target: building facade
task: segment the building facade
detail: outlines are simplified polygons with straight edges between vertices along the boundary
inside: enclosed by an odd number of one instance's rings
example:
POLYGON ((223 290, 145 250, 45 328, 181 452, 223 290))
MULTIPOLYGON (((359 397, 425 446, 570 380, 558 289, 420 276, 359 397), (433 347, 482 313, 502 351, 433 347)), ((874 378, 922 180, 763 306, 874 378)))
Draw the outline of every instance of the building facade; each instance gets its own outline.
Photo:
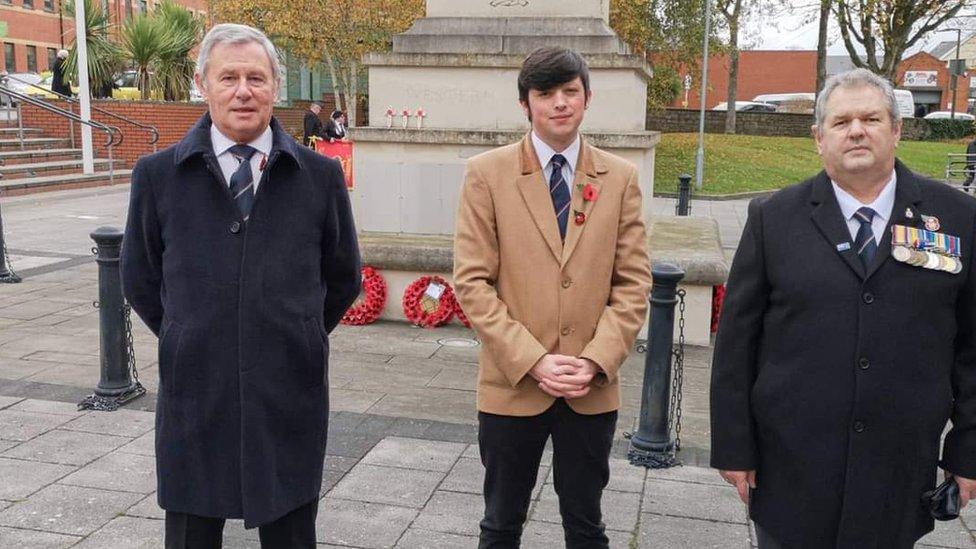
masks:
MULTIPOLYGON (((51 70, 58 49, 70 46, 74 39, 74 20, 63 13, 63 0, 0 0, 0 42, 4 51, 0 59, 0 69, 10 72, 42 72, 51 70)), ((130 18, 153 9, 159 0, 95 0, 103 9, 108 10, 113 28, 119 29, 130 18)), ((176 0, 192 12, 208 17, 208 0, 176 0)))

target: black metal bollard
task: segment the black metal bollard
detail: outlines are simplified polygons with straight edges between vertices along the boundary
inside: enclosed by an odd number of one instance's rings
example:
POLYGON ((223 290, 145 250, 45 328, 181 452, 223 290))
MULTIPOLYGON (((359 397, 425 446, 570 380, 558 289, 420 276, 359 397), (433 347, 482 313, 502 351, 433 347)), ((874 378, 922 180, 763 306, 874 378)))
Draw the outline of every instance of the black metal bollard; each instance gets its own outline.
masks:
MULTIPOLYGON (((12 270, 9 265, 9 259, 6 248, 4 234, 2 219, 2 214, 0 214, 0 283, 18 283, 22 281, 21 277, 12 270)), ((2 174, 0 174, 0 179, 2 179, 2 174)))
POLYGON ((123 234, 121 230, 111 227, 101 227, 90 234, 96 243, 97 261, 99 268, 99 299, 98 303, 100 331, 100 380, 93 394, 79 403, 79 409, 116 410, 118 406, 146 393, 142 385, 132 378, 130 333, 128 322, 128 308, 122 296, 119 262, 123 234))
POLYGON ((691 209, 690 201, 691 191, 691 176, 687 174, 679 175, 678 196, 676 207, 676 216, 689 216, 691 209))
POLYGON ((670 427, 673 418, 669 417, 671 397, 671 379, 673 348, 673 338, 677 285, 685 273, 681 268, 669 263, 654 263, 652 267, 653 283, 650 300, 648 349, 646 355, 641 406, 638 431, 632 435, 628 457, 631 464, 654 468, 665 468, 675 464, 675 447, 670 427))

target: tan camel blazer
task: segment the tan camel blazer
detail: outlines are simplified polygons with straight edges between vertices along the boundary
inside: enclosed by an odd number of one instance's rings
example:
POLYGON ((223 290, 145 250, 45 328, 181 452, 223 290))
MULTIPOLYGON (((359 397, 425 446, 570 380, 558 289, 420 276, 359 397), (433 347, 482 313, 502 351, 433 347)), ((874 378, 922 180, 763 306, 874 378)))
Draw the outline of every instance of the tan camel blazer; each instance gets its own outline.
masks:
POLYGON ((544 354, 553 353, 588 358, 600 366, 604 374, 595 378, 590 392, 582 398, 568 400, 568 404, 578 413, 595 414, 619 409, 618 369, 629 353, 646 315, 650 273, 637 169, 627 161, 582 142, 572 190, 572 201, 565 243, 561 242, 551 196, 529 134, 521 142, 482 153, 468 161, 458 207, 454 256, 454 280, 461 305, 482 342, 478 388, 478 409, 488 413, 518 416, 538 415, 554 402, 527 373, 544 354), (584 202, 582 190, 587 183, 599 190, 597 200, 584 202), (586 217, 580 225, 576 223, 576 211, 586 217))

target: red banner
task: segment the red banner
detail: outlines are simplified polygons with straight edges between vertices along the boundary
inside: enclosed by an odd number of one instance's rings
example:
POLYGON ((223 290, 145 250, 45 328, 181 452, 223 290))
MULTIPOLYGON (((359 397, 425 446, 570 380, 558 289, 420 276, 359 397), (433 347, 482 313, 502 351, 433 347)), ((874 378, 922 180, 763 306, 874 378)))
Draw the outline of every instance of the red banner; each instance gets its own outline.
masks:
POLYGON ((353 191, 353 142, 341 141, 330 142, 324 139, 316 142, 316 149, 319 153, 334 159, 340 162, 345 178, 348 191, 353 191))

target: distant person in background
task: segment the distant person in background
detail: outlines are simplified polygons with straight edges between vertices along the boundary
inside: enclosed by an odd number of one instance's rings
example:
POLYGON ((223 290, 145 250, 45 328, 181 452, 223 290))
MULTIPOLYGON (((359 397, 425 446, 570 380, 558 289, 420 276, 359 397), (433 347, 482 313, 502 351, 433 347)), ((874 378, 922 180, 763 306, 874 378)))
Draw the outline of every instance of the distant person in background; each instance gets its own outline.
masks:
POLYGON ((346 114, 340 110, 337 109, 332 112, 330 119, 325 128, 326 135, 331 141, 342 140, 346 138, 346 125, 347 123, 346 114))
POLYGON ((72 94, 69 83, 65 79, 65 73, 64 66, 69 54, 68 50, 62 49, 57 52, 56 61, 52 69, 53 71, 51 90, 56 93, 66 96, 71 96, 72 94))
POLYGON ((316 102, 312 102, 309 106, 309 112, 306 112, 303 123, 304 130, 303 139, 303 144, 307 145, 311 145, 309 138, 313 136, 321 138, 326 137, 322 122, 319 116, 322 107, 320 103, 316 102))
POLYGON ((966 155, 966 167, 965 169, 966 177, 963 183, 963 188, 968 189, 972 183, 976 174, 976 138, 967 144, 966 155))

